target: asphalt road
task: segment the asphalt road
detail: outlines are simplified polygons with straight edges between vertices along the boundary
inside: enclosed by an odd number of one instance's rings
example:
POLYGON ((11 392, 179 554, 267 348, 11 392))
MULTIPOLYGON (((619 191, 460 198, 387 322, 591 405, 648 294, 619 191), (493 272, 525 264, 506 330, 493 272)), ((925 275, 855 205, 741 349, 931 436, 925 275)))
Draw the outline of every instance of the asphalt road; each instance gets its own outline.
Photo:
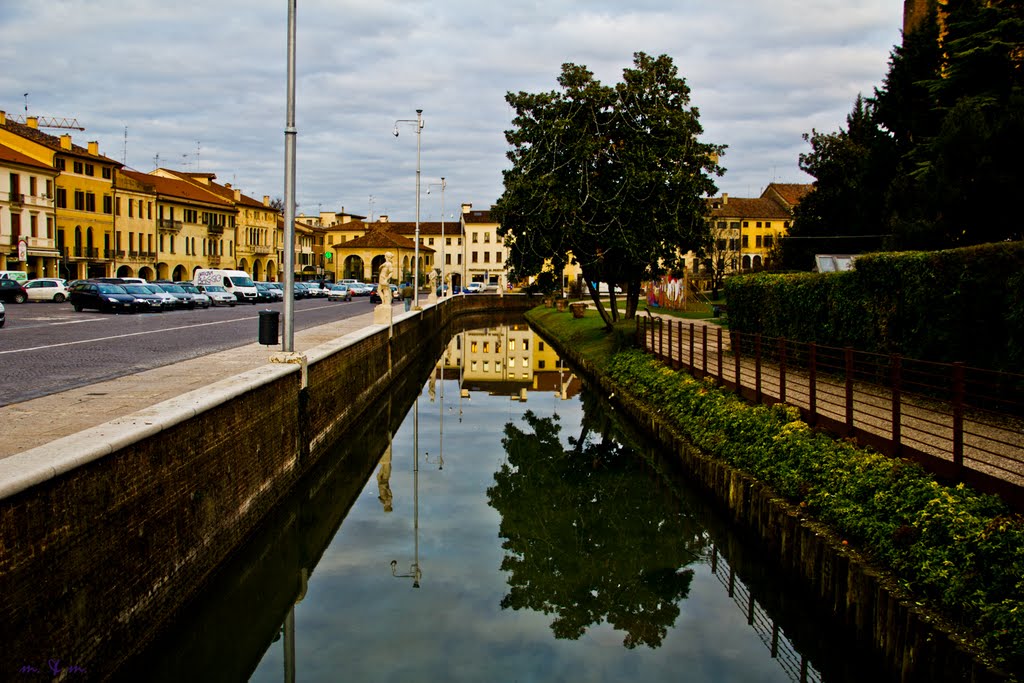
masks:
MULTIPOLYGON (((138 314, 109 314, 87 311, 76 313, 68 303, 5 304, 8 322, 0 331, 0 406, 11 404, 178 362, 258 341, 259 312, 265 310, 283 310, 282 303, 138 314)), ((294 327, 296 331, 368 312, 373 309, 366 296, 348 302, 330 302, 325 299, 307 299, 294 302, 294 327)))

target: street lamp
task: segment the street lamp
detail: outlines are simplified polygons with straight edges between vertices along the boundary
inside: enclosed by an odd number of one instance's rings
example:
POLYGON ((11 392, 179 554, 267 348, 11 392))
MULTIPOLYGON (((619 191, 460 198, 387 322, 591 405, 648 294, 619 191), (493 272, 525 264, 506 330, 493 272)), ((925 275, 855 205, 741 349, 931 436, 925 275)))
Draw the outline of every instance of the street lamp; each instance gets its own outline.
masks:
POLYGON ((446 295, 444 274, 445 270, 445 232, 444 213, 445 209, 444 198, 444 193, 446 186, 446 182, 445 177, 441 177, 441 182, 429 184, 427 192, 429 196, 431 187, 440 186, 441 190, 441 253, 440 264, 441 286, 442 298, 446 295))
POLYGON ((396 119, 393 133, 395 137, 399 136, 398 123, 410 123, 416 125, 417 145, 416 176, 416 195, 415 210, 416 214, 415 231, 414 256, 414 290, 413 309, 419 309, 418 301, 419 287, 419 250, 420 228, 420 173, 421 131, 423 127, 422 109, 416 109, 417 119, 396 119))

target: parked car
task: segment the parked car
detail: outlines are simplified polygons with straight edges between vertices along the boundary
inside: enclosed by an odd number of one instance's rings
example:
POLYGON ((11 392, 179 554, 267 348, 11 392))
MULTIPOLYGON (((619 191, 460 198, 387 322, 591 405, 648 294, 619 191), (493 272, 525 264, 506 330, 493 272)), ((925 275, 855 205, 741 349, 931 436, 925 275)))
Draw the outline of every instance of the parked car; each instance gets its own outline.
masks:
POLYGON ((368 296, 374 288, 370 285, 365 283, 358 283, 358 282, 349 285, 353 293, 353 296, 368 296))
POLYGON ((104 312, 125 312, 130 313, 136 310, 136 298, 127 292, 122 285, 102 282, 83 281, 74 285, 69 292, 69 298, 75 311, 79 312, 87 308, 94 309, 104 312))
POLYGON ((307 289, 311 297, 318 298, 326 298, 329 290, 321 285, 319 282, 305 282, 307 289))
POLYGON ((334 284, 328 292, 328 300, 335 301, 352 301, 352 293, 348 286, 344 284, 334 284))
POLYGON ((213 306, 227 306, 234 307, 238 301, 235 295, 229 292, 222 285, 198 285, 199 290, 208 296, 213 306))
POLYGON ((29 301, 52 301, 58 303, 64 302, 67 298, 67 288, 63 279, 53 278, 41 278, 27 281, 23 285, 27 293, 29 301))
POLYGON ((181 286, 175 283, 167 281, 158 281, 152 284, 157 284, 166 292, 172 295, 178 299, 178 308, 195 309, 196 303, 192 295, 184 290, 181 286))
POLYGON ((469 294, 480 293, 483 289, 482 283, 476 282, 472 282, 467 284, 463 290, 464 293, 469 294))
POLYGON ((182 281, 175 283, 179 286, 186 292, 191 295, 195 303, 196 307, 206 309, 212 305, 211 299, 194 284, 190 281, 182 281))
POLYGON ((293 298, 297 300, 309 298, 312 296, 308 290, 306 282, 293 282, 293 298))
POLYGON ((160 298, 163 310, 173 310, 179 307, 179 299, 172 294, 164 290, 160 285, 153 283, 146 283, 148 284, 138 285, 160 298))
POLYGON ((0 329, 4 326, 6 319, 5 306, 0 302, 0 329))
POLYGON ((256 282, 255 284, 257 291, 256 303, 273 303, 279 301, 276 289, 271 287, 266 283, 260 282, 256 282))
POLYGON ((0 300, 9 303, 25 303, 28 299, 28 293, 19 281, 12 279, 6 278, 0 280, 0 300))
POLYGON ((161 312, 168 309, 163 296, 154 292, 145 285, 134 283, 128 283, 121 285, 127 293, 132 295, 136 300, 136 312, 161 312))

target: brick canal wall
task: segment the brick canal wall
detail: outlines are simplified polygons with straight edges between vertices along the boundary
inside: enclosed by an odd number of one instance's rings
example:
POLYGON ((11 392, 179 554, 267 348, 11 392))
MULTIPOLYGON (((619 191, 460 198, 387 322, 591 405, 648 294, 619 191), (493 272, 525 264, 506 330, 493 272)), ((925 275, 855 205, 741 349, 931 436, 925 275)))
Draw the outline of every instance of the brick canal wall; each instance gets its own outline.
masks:
POLYGON ((818 612, 839 622, 848 632, 853 647, 878 659, 879 664, 893 672, 893 680, 909 682, 967 681, 985 683, 1009 680, 1006 675, 987 666, 956 637, 940 618, 915 605, 890 575, 869 565, 824 526, 811 521, 769 487, 725 463, 703 454, 646 404, 630 394, 629 389, 612 383, 598 368, 570 348, 566 348, 543 333, 543 327, 534 326, 589 381, 601 387, 602 392, 640 428, 677 456, 694 480, 739 528, 761 540, 765 561, 777 564, 803 588, 808 600, 813 601, 818 612))
POLYGON ((526 310, 533 304, 523 296, 471 296, 449 298, 443 304, 399 317, 393 327, 375 326, 308 351, 306 364, 270 364, 159 405, 135 415, 15 456, 26 465, 17 481, 0 481, 0 641, 0 679, 79 666, 93 679, 104 679, 130 652, 130 644, 144 642, 164 617, 175 612, 248 535, 371 402, 385 400, 392 384, 424 354, 440 348, 437 340, 444 327, 460 316, 526 310))

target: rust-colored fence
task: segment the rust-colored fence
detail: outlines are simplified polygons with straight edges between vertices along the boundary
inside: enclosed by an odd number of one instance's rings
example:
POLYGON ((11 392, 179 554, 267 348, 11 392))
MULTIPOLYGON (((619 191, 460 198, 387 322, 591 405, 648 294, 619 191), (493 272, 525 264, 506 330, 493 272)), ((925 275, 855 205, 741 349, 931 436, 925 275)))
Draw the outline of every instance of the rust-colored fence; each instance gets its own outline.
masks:
POLYGON ((943 364, 877 354, 723 330, 720 326, 651 316, 637 316, 636 343, 674 367, 687 370, 697 377, 710 377, 749 400, 768 404, 783 402, 797 407, 805 421, 843 437, 851 437, 888 455, 914 459, 943 479, 966 482, 980 490, 998 494, 1017 509, 1024 509, 1024 376, 966 367, 959 363, 943 364))

